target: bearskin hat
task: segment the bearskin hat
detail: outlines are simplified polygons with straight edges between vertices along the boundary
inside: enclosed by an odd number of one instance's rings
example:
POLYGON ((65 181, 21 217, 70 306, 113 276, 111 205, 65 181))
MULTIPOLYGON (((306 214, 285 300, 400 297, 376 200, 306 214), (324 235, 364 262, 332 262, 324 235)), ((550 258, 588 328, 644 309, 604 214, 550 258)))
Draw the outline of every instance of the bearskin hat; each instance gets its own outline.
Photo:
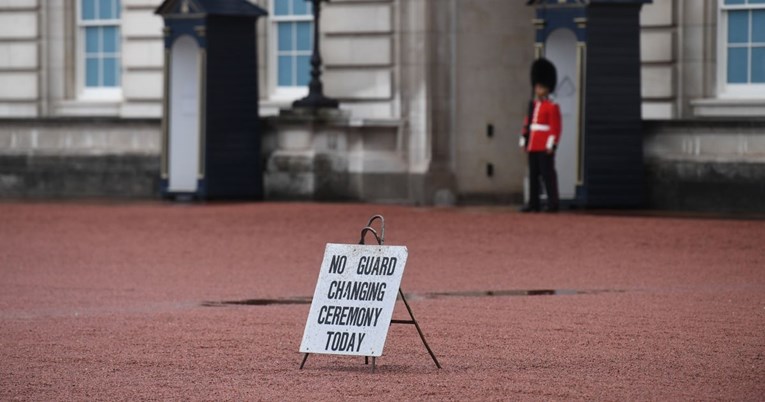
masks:
POLYGON ((557 81, 557 75, 555 66, 548 60, 544 58, 539 58, 532 63, 531 74, 531 79, 532 87, 538 84, 543 85, 548 88, 551 93, 554 92, 557 81))

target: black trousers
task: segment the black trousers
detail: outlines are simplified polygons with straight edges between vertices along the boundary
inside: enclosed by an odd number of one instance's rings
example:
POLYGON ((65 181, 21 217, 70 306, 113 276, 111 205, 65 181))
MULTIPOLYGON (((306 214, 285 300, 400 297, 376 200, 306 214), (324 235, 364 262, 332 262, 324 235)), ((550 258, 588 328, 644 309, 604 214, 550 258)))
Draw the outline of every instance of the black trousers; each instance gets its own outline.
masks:
POLYGON ((559 207, 559 201, 557 175, 555 168, 555 160, 554 153, 550 154, 546 152, 528 152, 529 172, 529 184, 530 190, 529 203, 529 207, 536 209, 540 209, 540 177, 544 181, 548 204, 548 208, 557 210, 559 207))

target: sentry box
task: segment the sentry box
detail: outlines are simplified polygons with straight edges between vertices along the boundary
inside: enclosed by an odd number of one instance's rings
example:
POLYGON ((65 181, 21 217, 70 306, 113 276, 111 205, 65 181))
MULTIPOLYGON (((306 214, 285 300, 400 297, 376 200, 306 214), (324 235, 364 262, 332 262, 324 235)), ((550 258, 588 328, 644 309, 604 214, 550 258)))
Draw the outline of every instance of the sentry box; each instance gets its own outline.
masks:
POLYGON ((557 69, 558 80, 554 97, 561 110, 563 131, 556 157, 560 197, 562 202, 581 207, 639 207, 644 203, 641 103, 640 48, 639 14, 642 5, 653 0, 528 0, 527 4, 537 8, 534 23, 536 27, 535 53, 538 58, 543 56, 553 62, 557 69))
POLYGON ((161 166, 161 192, 164 197, 190 197, 198 199, 257 199, 262 197, 262 168, 260 158, 261 135, 259 126, 256 24, 258 17, 268 15, 266 11, 245 0, 166 0, 155 11, 165 19, 164 36, 165 52, 162 161, 161 166))

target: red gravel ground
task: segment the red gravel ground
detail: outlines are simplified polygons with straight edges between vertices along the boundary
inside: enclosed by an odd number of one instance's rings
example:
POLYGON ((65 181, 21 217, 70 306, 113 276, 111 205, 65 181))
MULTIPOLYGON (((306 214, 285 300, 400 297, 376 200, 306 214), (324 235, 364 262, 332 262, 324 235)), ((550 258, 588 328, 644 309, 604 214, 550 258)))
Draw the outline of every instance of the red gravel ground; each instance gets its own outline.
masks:
MULTIPOLYGON (((765 400, 765 221, 610 216, 575 214, 525 216, 503 208, 434 209, 376 205, 288 204, 181 205, 169 204, 5 204, 0 204, 0 400, 136 400, 140 399, 247 400, 360 400, 365 398, 407 400, 605 399, 612 400, 765 400), (309 305, 204 307, 203 302, 312 295, 325 242, 355 242, 366 219, 375 212, 385 214, 387 244, 407 244, 410 254, 402 288, 411 293, 493 290, 558 289, 605 292, 571 295, 506 297, 452 297, 412 300, 412 306, 444 368, 436 370, 411 326, 393 326, 376 374, 358 358, 314 355, 301 372, 298 349, 309 305)), ((396 316, 403 319, 404 308, 398 305, 396 316)))

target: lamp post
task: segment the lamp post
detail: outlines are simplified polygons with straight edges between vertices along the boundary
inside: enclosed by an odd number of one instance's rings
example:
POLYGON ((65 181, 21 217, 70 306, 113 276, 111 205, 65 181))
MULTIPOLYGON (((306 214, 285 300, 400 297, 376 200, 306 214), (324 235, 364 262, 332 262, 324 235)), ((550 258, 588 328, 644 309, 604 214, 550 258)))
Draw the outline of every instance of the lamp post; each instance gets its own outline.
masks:
POLYGON ((323 84, 321 80, 321 70, 322 62, 320 50, 320 38, 319 31, 321 2, 330 0, 304 0, 312 2, 312 6, 314 20, 313 51, 311 59, 311 80, 309 84, 309 94, 303 98, 293 102, 293 108, 309 108, 313 109, 324 108, 338 108, 339 104, 337 100, 326 97, 323 93, 323 84))

